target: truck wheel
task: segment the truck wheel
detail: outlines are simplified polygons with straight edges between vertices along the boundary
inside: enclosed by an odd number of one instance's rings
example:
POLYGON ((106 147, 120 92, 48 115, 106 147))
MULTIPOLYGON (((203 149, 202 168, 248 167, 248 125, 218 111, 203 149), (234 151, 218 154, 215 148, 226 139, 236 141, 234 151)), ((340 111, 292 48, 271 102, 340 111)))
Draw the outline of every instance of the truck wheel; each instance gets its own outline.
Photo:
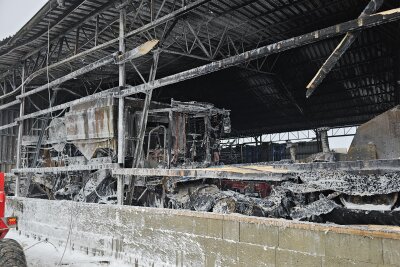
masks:
POLYGON ((25 255, 23 249, 20 244, 16 241, 12 239, 3 239, 1 240, 0 241, 0 266, 3 267, 27 267, 27 265, 25 255))

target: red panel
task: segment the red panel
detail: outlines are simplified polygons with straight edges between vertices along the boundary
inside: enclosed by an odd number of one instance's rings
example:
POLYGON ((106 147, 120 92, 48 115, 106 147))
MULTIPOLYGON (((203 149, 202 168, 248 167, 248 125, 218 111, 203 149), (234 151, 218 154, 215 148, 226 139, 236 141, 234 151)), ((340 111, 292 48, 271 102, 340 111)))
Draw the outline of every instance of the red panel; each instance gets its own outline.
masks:
POLYGON ((0 239, 4 238, 8 231, 8 226, 4 223, 3 218, 5 215, 5 208, 6 196, 4 190, 4 181, 5 183, 4 173, 1 173, 0 171, 0 239))
POLYGON ((4 173, 0 172, 0 191, 4 191, 4 184, 5 182, 4 173))
POLYGON ((4 238, 6 234, 7 234, 9 230, 8 226, 4 223, 2 219, 0 219, 0 239, 4 238))
POLYGON ((0 171, 0 218, 3 218, 5 215, 5 206, 6 198, 4 190, 4 173, 1 173, 0 171))
POLYGON ((243 181, 223 180, 222 183, 223 188, 232 190, 237 191, 243 194, 248 193, 258 193, 261 198, 265 198, 265 197, 269 196, 272 188, 269 184, 265 182, 243 181))

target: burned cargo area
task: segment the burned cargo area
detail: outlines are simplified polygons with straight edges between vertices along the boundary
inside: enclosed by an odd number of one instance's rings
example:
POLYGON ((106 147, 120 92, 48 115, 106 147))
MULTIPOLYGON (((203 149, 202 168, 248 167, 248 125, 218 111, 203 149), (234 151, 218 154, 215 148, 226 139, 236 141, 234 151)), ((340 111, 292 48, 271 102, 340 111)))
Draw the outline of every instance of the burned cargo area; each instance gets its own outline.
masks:
POLYGON ((135 0, 51 0, 15 35, 0 41, 0 171, 6 173, 8 194, 18 197, 117 205, 140 206, 265 217, 339 224, 379 224, 398 225, 400 181, 400 68, 399 1, 389 0, 351 1, 347 0, 253 1, 200 0, 184 1, 160 0, 149 1, 135 0), (332 139, 354 138, 349 146, 331 148, 332 139))
MULTIPOLYGON (((374 118, 358 128, 348 154, 339 154, 329 149, 327 128, 319 129, 321 140, 321 151, 300 160, 296 159, 299 144, 286 142, 287 159, 278 161, 225 165, 224 160, 231 160, 220 152, 232 144, 225 140, 232 128, 228 110, 215 108, 212 104, 205 103, 172 101, 171 104, 151 102, 142 151, 138 151, 135 136, 139 130, 140 116, 143 99, 127 99, 125 113, 130 124, 126 127, 127 147, 125 162, 127 168, 123 170, 73 170, 84 164, 88 166, 117 164, 115 107, 111 98, 99 102, 74 107, 63 117, 54 118, 49 124, 47 136, 42 138, 42 147, 37 164, 37 174, 28 173, 22 181, 21 187, 30 197, 104 204, 117 204, 118 179, 123 179, 124 204, 139 206, 189 210, 227 214, 236 213, 245 215, 325 223, 350 224, 371 224, 400 225, 400 202, 397 197, 400 190, 400 163, 399 134, 394 129, 400 122, 400 107, 396 107, 374 118), (136 155, 141 155, 139 161, 135 161, 136 155), (379 139, 385 134, 385 141, 379 139)), ((23 162, 29 166, 35 160, 28 151, 36 149, 27 141, 33 138, 24 135, 23 150, 26 154, 23 162)), ((10 185, 8 193, 13 193, 10 185)))

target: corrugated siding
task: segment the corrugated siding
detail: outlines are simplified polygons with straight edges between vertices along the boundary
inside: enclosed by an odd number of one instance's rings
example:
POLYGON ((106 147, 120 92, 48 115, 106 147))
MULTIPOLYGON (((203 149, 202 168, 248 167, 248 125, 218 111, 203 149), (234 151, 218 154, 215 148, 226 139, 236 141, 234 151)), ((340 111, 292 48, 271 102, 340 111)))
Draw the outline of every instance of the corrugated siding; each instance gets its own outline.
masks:
MULTIPOLYGON (((10 172, 15 165, 16 157, 16 145, 17 127, 10 128, 0 131, 0 172, 10 172)), ((5 125, 13 122, 18 115, 18 110, 2 110, 0 114, 0 125, 5 125)))

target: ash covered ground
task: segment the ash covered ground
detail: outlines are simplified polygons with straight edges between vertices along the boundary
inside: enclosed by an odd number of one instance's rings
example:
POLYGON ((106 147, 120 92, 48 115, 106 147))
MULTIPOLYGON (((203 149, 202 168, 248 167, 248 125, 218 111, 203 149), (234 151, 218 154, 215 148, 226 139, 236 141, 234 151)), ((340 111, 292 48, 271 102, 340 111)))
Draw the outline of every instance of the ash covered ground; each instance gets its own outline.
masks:
POLYGON ((115 267, 127 267, 131 266, 120 261, 113 259, 110 257, 105 257, 93 256, 89 254, 85 254, 79 251, 71 250, 69 246, 65 247, 65 245, 59 247, 57 244, 51 243, 43 239, 41 240, 36 239, 19 234, 16 230, 11 230, 6 236, 19 242, 23 248, 27 258, 28 267, 52 267, 56 266, 77 267, 96 267, 100 266, 115 267))

